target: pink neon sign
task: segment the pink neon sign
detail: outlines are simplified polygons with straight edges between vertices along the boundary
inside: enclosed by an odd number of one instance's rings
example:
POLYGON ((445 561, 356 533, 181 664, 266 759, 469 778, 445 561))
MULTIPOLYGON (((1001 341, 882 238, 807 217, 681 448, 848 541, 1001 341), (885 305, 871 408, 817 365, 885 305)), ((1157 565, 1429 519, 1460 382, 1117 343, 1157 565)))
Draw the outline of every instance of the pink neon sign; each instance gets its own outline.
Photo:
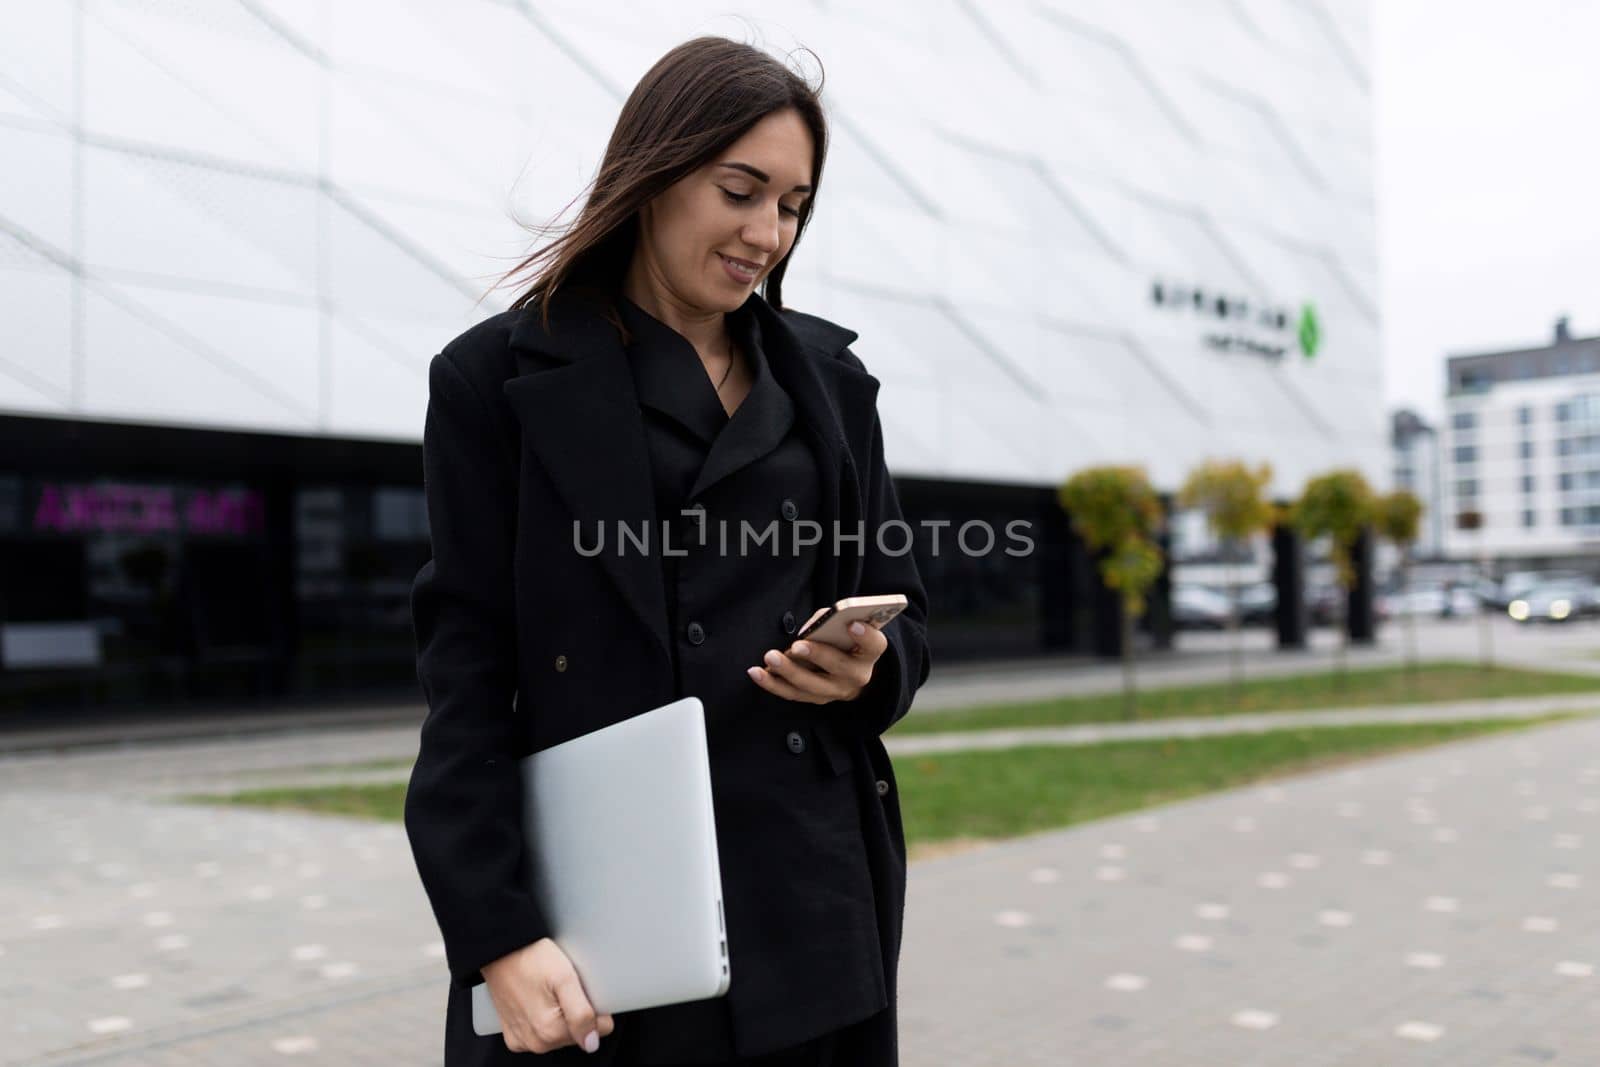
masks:
POLYGON ((64 533, 103 532, 145 533, 180 532, 211 536, 244 536, 258 533, 264 528, 264 499, 258 490, 180 490, 173 487, 108 483, 89 485, 43 485, 33 523, 34 531, 64 533))

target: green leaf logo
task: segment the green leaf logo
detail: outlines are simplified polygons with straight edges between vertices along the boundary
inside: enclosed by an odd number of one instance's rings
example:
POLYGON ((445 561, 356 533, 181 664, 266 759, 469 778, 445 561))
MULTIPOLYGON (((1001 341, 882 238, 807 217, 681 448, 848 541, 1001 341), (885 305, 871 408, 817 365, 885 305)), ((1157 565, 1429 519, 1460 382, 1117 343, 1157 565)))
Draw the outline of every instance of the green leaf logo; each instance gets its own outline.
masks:
POLYGON ((1298 340, 1303 355, 1308 359, 1315 356, 1321 342, 1321 330, 1319 318, 1314 305, 1307 301, 1302 306, 1298 327, 1298 340))

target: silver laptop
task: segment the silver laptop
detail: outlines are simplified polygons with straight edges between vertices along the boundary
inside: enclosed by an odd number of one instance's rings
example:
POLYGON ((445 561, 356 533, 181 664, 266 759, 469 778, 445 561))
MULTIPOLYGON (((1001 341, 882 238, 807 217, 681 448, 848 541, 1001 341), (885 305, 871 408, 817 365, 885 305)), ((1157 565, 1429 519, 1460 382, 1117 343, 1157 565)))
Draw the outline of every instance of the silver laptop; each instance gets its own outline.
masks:
MULTIPOLYGON (((534 754, 521 761, 531 886, 557 944, 569 956, 597 1013, 610 1014, 715 997, 729 990, 730 980, 703 704, 692 695, 534 754)), ((473 1027, 478 1036, 502 1032, 486 983, 472 988, 473 1027)))

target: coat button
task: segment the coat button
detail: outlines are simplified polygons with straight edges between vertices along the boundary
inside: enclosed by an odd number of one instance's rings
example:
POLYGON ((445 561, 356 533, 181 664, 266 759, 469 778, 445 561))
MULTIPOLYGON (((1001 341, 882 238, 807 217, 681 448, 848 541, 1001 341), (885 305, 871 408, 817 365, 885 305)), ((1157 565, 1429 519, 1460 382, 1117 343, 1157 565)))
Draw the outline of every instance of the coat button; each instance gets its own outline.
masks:
POLYGON ((876 789, 879 796, 884 796, 888 794, 889 790, 889 783, 885 780, 876 780, 876 789))
POLYGON ((686 629, 686 635, 691 644, 698 646, 704 642, 706 636, 704 628, 701 624, 696 621, 689 623, 686 629))
POLYGON ((785 611, 781 618, 780 624, 785 634, 793 634, 796 629, 796 619, 793 611, 785 611))
POLYGON ((804 737, 797 731, 790 731, 786 737, 787 746, 790 752, 798 755, 804 752, 806 747, 806 743, 804 737))
POLYGON ((567 669, 568 663, 567 657, 563 654, 556 657, 554 663, 555 670, 559 672, 563 672, 567 669))
POLYGON ((781 512, 784 519, 788 521, 794 521, 798 515, 798 507, 792 499, 786 498, 781 502, 781 512))

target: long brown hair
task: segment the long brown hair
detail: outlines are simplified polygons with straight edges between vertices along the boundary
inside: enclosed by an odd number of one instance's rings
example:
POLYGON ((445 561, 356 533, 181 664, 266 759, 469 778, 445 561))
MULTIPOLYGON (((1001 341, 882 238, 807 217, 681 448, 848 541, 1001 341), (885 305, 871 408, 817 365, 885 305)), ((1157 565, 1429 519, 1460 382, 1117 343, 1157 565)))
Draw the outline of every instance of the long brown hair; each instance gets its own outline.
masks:
MULTIPOLYGON (((548 330, 550 298, 562 287, 601 295, 609 320, 627 337, 614 303, 638 237, 638 208, 688 174, 711 161, 768 114, 793 107, 810 129, 813 144, 812 193, 803 201, 791 250, 764 279, 761 295, 775 308, 782 308, 781 284, 790 258, 805 231, 820 188, 829 137, 821 103, 822 77, 815 88, 777 59, 754 46, 718 36, 701 36, 680 44, 661 57, 641 79, 624 104, 581 213, 570 229, 504 274, 494 289, 520 275, 532 273, 537 277, 512 303, 512 309, 541 304, 543 325, 548 330)), ((542 237, 552 228, 529 226, 542 237)))

